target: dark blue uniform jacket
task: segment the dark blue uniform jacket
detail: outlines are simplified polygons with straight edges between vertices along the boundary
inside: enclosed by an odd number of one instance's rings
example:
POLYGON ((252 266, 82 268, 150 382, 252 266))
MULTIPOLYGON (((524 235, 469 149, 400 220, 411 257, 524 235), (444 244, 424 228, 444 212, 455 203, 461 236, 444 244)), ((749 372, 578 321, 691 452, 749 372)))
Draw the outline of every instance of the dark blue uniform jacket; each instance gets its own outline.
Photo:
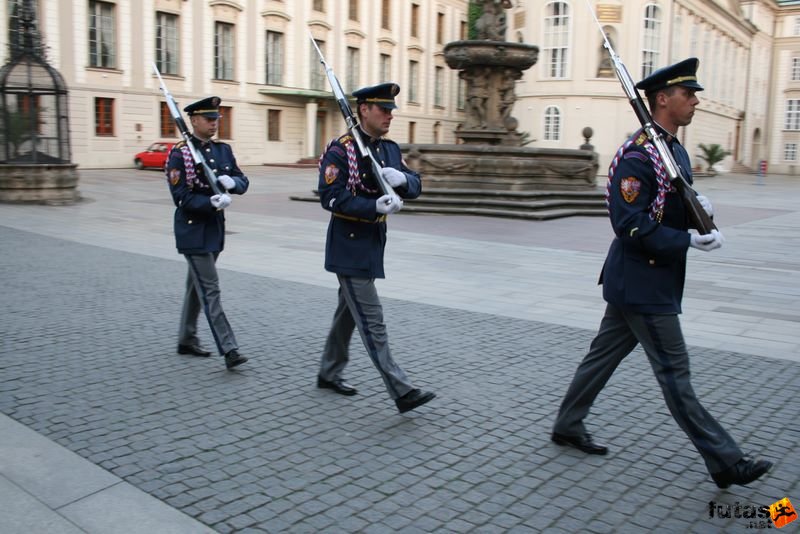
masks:
MULTIPOLYGON (((184 143, 180 142, 172 149, 165 169, 170 190, 176 209, 174 215, 174 232, 178 251, 182 254, 199 254, 221 252, 224 247, 225 223, 224 211, 216 209, 210 202, 210 197, 214 194, 209 185, 201 166, 195 166, 196 180, 187 179, 184 158, 180 148, 184 143)), ((218 176, 227 174, 235 180, 236 186, 228 194, 244 194, 249 186, 249 181, 238 167, 230 146, 216 141, 203 142, 192 136, 192 142, 201 152, 209 165, 218 176)))
MULTIPOLYGON (((354 142, 348 133, 332 142, 321 159, 318 188, 322 207, 332 213, 327 233, 325 269, 338 274, 363 278, 385 278, 383 261, 387 230, 386 217, 376 212, 376 199, 382 195, 367 159, 360 157, 356 148, 360 181, 365 187, 375 192, 368 192, 356 187, 355 193, 348 188, 349 171, 346 144, 354 142)), ((411 199, 418 197, 421 192, 421 177, 404 164, 399 146, 392 141, 385 139, 372 139, 362 132, 362 140, 371 146, 382 167, 392 167, 404 173, 407 179, 407 186, 395 188, 396 193, 402 198, 411 199)))
MULTIPOLYGON (((610 246, 600 279, 605 300, 618 308, 640 313, 663 314, 681 313, 681 303, 685 279, 687 251, 690 243, 689 222, 686 211, 678 194, 673 188, 667 193, 661 221, 650 219, 650 206, 657 194, 658 188, 655 169, 643 145, 646 135, 637 131, 634 142, 625 153, 617 167, 610 184, 609 210, 611 224, 616 236, 610 246)), ((681 144, 665 131, 661 131, 687 181, 692 184, 691 166, 688 154, 681 144)))

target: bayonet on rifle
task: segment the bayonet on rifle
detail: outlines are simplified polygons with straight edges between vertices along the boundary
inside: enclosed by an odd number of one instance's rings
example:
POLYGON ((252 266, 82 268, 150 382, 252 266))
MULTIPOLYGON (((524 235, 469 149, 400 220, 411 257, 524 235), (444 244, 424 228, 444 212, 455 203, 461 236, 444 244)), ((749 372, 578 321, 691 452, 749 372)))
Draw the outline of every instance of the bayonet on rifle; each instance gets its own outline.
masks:
POLYGON ((153 69, 160 83, 160 87, 165 96, 168 108, 182 137, 183 137, 190 152, 195 165, 202 167, 211 188, 215 195, 226 193, 220 186, 215 172, 209 166, 201 152, 195 147, 191 140, 192 136, 174 99, 167 88, 165 83, 155 63, 152 64, 153 69))
POLYGON ((346 125, 349 132, 356 144, 358 151, 362 158, 368 159, 375 178, 380 188, 384 195, 390 195, 392 198, 392 202, 396 202, 402 205, 402 201, 390 185, 383 177, 381 173, 381 166, 370 148, 364 142, 360 134, 358 127, 358 121, 356 116, 352 110, 341 86, 332 69, 328 64, 325 59, 313 36, 309 30, 309 36, 324 68, 335 99, 345 120, 346 125))
POLYGON ((589 1, 586 0, 590 11, 599 28, 604 40, 604 46, 609 53, 617 76, 629 101, 647 136, 656 149, 664 165, 671 182, 679 193, 694 227, 702 234, 708 234, 717 227, 705 211, 697 199, 697 194, 683 175, 681 169, 677 164, 671 151, 660 133, 656 128, 651 115, 641 98, 627 69, 613 48, 589 1))

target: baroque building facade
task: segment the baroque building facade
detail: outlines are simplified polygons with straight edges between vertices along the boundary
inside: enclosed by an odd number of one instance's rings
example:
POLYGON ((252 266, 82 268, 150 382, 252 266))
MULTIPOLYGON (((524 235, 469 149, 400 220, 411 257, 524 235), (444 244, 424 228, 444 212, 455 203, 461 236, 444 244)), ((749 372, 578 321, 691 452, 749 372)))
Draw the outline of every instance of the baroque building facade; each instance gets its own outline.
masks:
MULTIPOLYGON (((132 155, 155 141, 177 138, 151 66, 155 62, 180 107, 211 94, 222 97, 224 111, 219 137, 233 145, 241 164, 290 163, 317 156, 328 140, 344 131, 343 122, 308 36, 314 37, 348 93, 357 87, 392 80, 403 87, 390 136, 400 143, 455 143, 453 132, 464 120, 464 83, 444 64, 443 45, 467 37, 468 0, 34 0, 50 63, 62 73, 69 88, 73 160, 84 167, 122 167, 132 165, 132 155)), ((706 87, 692 125, 678 134, 699 167, 698 144, 719 144, 731 153, 723 167, 756 169, 763 159, 771 172, 796 174, 800 141, 800 0, 589 0, 603 28, 636 81, 660 67, 690 56, 700 57, 699 81, 706 87)), ((576 148, 584 143, 583 128, 591 126, 602 173, 619 145, 638 125, 602 46, 602 37, 585 0, 514 0, 507 12, 507 39, 540 46, 539 62, 517 83, 514 115, 534 147, 576 148)), ((23 0, 2 0, 0 13, 13 29, 14 10, 23 0)), ((6 49, 14 31, 0 32, 0 44, 6 49)))
MULTIPOLYGON (((691 56, 700 58, 699 80, 705 87, 692 125, 679 133, 680 140, 686 145, 696 167, 702 166, 698 144, 719 144, 731 154, 723 164, 729 170, 757 169, 760 161, 768 162, 770 172, 794 173, 800 136, 800 37, 795 26, 800 15, 800 2, 767 0, 590 0, 600 23, 636 83, 654 70, 691 56)), ((585 0, 517 0, 511 13, 510 38, 540 45, 539 63, 520 82, 515 113, 537 146, 572 148, 583 143, 582 129, 588 126, 594 130, 592 142, 600 156, 600 168, 606 168, 617 148, 639 125, 603 49, 602 35, 585 0)))
MULTIPOLYGON (((400 83, 402 90, 391 137, 399 142, 453 143, 453 131, 464 115, 457 73, 446 68, 442 51, 444 44, 466 34, 467 0, 175 0, 36 0, 37 17, 50 62, 62 73, 69 88, 73 160, 84 167, 120 167, 132 165, 132 156, 154 141, 178 139, 151 65, 155 62, 180 107, 212 94, 222 97, 223 113, 218 137, 233 145, 240 164, 289 163, 318 155, 329 139, 344 132, 345 126, 309 37, 313 35, 347 94, 358 87, 391 80, 400 83)), ((4 20, 13 19, 21 0, 4 0, 0 6, 4 20)), ((13 32, 2 35, 4 50, 13 32)))

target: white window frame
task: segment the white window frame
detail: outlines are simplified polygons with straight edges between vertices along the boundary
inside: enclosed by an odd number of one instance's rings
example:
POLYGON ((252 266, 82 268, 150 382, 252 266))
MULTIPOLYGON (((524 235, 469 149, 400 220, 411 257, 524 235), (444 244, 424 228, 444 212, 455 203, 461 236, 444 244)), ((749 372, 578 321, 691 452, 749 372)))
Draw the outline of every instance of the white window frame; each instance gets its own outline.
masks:
POLYGON ((265 83, 268 85, 274 85, 278 86, 283 85, 284 45, 284 33, 271 30, 266 30, 265 37, 265 83))
POLYGON ((97 0, 90 0, 89 5, 88 38, 89 60, 89 66, 103 68, 116 68, 116 4, 97 0))
POLYGON ((660 63, 661 30, 662 24, 661 8, 656 4, 650 3, 645 6, 643 20, 643 36, 641 60, 641 79, 645 78, 654 72, 658 67, 660 63))
POLYGON ((179 16, 171 13, 157 11, 156 15, 154 52, 156 64, 162 74, 179 75, 179 16))
POLYGON ((234 64, 235 66, 235 25, 228 23, 219 21, 215 21, 214 30, 214 79, 231 81, 235 79, 234 64))
POLYGON ((800 131, 800 99, 787 99, 786 104, 784 118, 784 130, 793 131, 800 131))
POLYGON ((552 105, 545 108, 543 116, 543 141, 561 141, 561 136, 562 116, 561 111, 558 106, 552 105))
POLYGON ((797 143, 784 143, 784 161, 791 162, 797 162, 797 143))
POLYGON ((550 2, 545 6, 544 31, 544 42, 542 49, 544 57, 543 66, 545 70, 544 78, 553 79, 564 79, 568 77, 570 44, 571 33, 570 29, 571 21, 569 4, 564 1, 559 0, 550 2))

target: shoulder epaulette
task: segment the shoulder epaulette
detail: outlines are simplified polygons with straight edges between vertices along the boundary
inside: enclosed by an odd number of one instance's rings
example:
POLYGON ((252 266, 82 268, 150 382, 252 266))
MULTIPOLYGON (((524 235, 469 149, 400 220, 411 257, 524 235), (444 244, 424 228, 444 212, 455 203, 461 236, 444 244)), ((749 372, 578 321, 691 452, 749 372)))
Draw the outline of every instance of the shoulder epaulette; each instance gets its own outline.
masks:
POLYGON ((187 144, 185 140, 180 140, 180 141, 176 143, 173 147, 175 149, 180 149, 187 144))
POLYGON ((352 142, 353 138, 350 134, 346 134, 342 136, 337 140, 340 144, 346 144, 352 142))
POLYGON ((642 132, 635 140, 635 144, 640 146, 646 142, 648 138, 646 133, 642 132))

